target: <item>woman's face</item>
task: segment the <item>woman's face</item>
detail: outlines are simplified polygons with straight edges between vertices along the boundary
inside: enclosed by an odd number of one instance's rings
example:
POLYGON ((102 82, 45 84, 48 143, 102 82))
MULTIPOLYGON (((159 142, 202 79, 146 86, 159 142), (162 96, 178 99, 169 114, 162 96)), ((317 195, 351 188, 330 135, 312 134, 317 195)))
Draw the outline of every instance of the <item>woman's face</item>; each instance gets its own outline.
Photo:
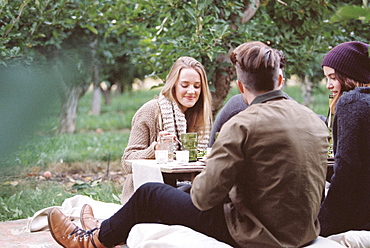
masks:
POLYGON ((183 112, 184 112, 189 108, 193 107, 196 103, 198 100, 201 93, 201 80, 200 76, 196 70, 192 68, 183 68, 180 72, 178 80, 175 87, 176 97, 181 106, 180 106, 183 112))
POLYGON ((326 88, 330 90, 334 96, 340 93, 342 88, 342 87, 340 83, 337 79, 335 75, 335 71, 333 68, 325 66, 323 66, 324 73, 327 79, 326 88))

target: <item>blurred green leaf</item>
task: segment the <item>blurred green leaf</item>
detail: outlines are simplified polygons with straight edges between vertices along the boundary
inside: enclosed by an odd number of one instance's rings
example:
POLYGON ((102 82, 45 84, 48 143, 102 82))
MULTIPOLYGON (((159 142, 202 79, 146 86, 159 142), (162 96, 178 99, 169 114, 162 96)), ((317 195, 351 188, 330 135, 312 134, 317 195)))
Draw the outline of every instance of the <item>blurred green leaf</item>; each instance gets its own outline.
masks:
POLYGON ((85 27, 95 34, 97 35, 99 33, 97 29, 94 27, 90 25, 85 25, 85 27))
POLYGON ((330 20, 331 23, 337 22, 345 20, 349 20, 354 19, 368 21, 369 19, 370 12, 370 8, 366 8, 366 9, 360 6, 350 5, 346 6, 344 6, 339 9, 336 13, 336 14, 331 17, 330 20))

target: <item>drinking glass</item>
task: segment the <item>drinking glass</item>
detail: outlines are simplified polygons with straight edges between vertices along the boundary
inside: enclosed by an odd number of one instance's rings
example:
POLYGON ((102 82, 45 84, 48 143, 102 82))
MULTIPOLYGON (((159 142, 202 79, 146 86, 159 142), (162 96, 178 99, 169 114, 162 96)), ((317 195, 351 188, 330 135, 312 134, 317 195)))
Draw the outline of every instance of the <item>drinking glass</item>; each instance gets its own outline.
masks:
POLYGON ((161 138, 160 136, 159 149, 160 150, 167 150, 168 152, 168 161, 171 162, 173 161, 175 148, 177 146, 175 146, 176 144, 174 138, 171 136, 162 136, 161 138))
POLYGON ((183 149, 184 150, 188 150, 189 152, 189 161, 192 162, 197 161, 197 148, 198 142, 197 133, 193 132, 194 133, 185 133, 181 134, 181 141, 183 149))

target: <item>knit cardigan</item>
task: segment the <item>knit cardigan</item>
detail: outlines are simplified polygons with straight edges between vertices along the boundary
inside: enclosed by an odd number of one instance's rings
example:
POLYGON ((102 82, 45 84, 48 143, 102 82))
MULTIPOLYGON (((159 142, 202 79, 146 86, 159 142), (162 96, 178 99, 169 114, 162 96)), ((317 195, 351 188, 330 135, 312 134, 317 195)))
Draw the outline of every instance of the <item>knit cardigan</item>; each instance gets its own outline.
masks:
MULTIPOLYGON (((124 204, 133 193, 133 189, 132 168, 124 163, 125 160, 142 159, 153 159, 155 155, 154 149, 157 143, 157 137, 160 130, 164 129, 165 131, 174 132, 179 135, 187 130, 171 130, 173 129, 167 130, 165 128, 170 125, 165 124, 170 122, 169 119, 169 115, 165 113, 161 114, 161 112, 158 99, 153 99, 144 104, 135 114, 132 120, 132 127, 128 143, 121 160, 123 171, 126 176, 123 187, 121 202, 124 204)), ((209 139, 210 125, 208 125, 204 134, 198 133, 198 137, 204 137, 198 140, 198 150, 204 150, 207 148, 209 139)), ((162 105, 164 101, 160 101, 162 105)), ((164 108, 162 107, 162 113, 164 108)), ((167 110, 163 111, 167 113, 167 110)), ((174 114, 170 115, 174 117, 174 114)))
MULTIPOLYGON (((167 131, 179 135, 186 132, 186 127, 186 123, 182 124, 178 128, 177 123, 175 128, 170 125, 166 125, 174 114, 163 113, 168 112, 168 108, 162 108, 161 116, 159 105, 157 99, 153 99, 142 106, 135 114, 132 120, 132 127, 128 144, 123 154, 122 161, 129 159, 150 159, 154 158, 154 148, 157 143, 157 137, 160 130, 167 131), (185 128, 183 128, 184 124, 185 128)), ((209 139, 210 126, 208 124, 205 133, 198 133, 198 136, 203 138, 198 140, 198 150, 204 150, 207 148, 209 139)), ((185 115, 183 114, 184 123, 185 121, 185 115)), ((181 117, 177 118, 181 120, 181 117)), ((126 172, 130 173, 132 172, 128 171, 126 172)))
POLYGON ((344 93, 339 99, 336 106, 336 112, 333 125, 333 145, 335 157, 334 174, 331 179, 331 184, 329 188, 328 193, 322 204, 319 215, 322 236, 327 236, 351 230, 370 230, 370 87, 358 87, 353 90, 344 93))

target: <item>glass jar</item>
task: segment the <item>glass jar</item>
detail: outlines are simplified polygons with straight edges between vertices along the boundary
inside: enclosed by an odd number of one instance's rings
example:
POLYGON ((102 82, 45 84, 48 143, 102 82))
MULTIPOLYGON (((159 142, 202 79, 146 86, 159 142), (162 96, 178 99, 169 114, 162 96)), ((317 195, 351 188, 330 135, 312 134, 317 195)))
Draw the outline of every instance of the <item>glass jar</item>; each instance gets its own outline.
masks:
POLYGON ((159 148, 158 150, 167 150, 168 152, 168 162, 172 162, 174 159, 175 146, 176 144, 174 138, 171 136, 162 136, 164 137, 160 137, 159 148))
POLYGON ((197 161, 197 156, 198 156, 197 152, 198 140, 197 133, 193 132, 195 133, 187 133, 181 134, 180 139, 181 139, 182 147, 183 150, 188 150, 189 152, 189 160, 190 162, 194 162, 197 161))

